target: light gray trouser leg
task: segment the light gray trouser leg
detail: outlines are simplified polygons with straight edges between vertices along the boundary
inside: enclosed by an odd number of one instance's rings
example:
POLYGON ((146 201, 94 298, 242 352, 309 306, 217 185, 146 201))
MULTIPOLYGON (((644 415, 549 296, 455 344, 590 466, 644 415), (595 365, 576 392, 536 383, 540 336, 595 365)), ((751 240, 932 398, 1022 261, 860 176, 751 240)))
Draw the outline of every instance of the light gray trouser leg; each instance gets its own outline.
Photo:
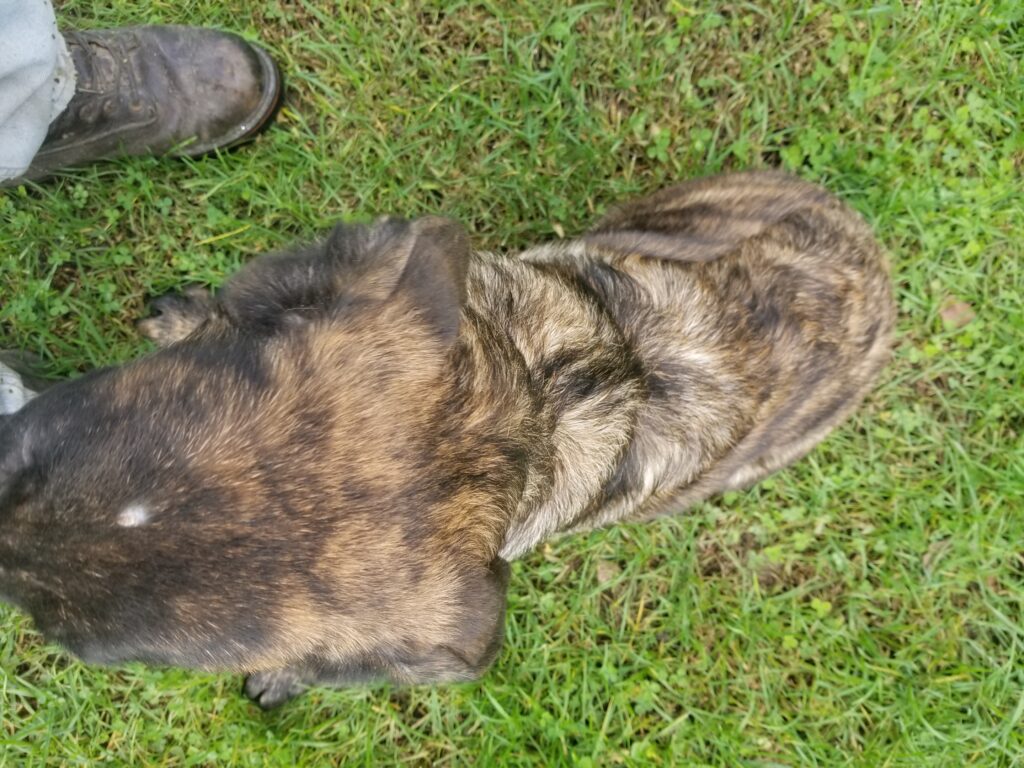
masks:
POLYGON ((5 415, 13 413, 23 407, 28 400, 32 399, 36 393, 27 387, 18 373, 0 361, 0 415, 5 415))
POLYGON ((54 13, 50 0, 0 0, 0 181, 20 176, 29 165, 45 138, 49 124, 63 111, 74 93, 75 81, 74 66, 63 38, 57 30, 54 13))

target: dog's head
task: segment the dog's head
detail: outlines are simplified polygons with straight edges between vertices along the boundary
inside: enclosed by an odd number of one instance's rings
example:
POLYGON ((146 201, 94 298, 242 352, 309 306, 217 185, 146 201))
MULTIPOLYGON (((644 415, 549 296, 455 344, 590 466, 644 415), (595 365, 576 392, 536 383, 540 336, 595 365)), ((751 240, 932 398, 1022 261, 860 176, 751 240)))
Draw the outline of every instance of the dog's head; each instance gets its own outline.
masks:
POLYGON ((511 488, 521 481, 515 446, 491 438, 506 427, 472 418, 477 352, 459 331, 469 254, 465 236, 443 219, 342 228, 319 247, 324 276, 313 296, 294 307, 262 307, 259 280, 288 279, 284 265, 242 276, 231 288, 232 309, 215 315, 187 339, 139 360, 55 386, 0 423, 0 594, 30 611, 42 631, 91 661, 134 659, 191 666, 260 669, 319 655, 344 666, 369 665, 394 678, 426 658, 441 677, 467 677, 493 658, 503 610, 503 569, 495 561, 511 488))

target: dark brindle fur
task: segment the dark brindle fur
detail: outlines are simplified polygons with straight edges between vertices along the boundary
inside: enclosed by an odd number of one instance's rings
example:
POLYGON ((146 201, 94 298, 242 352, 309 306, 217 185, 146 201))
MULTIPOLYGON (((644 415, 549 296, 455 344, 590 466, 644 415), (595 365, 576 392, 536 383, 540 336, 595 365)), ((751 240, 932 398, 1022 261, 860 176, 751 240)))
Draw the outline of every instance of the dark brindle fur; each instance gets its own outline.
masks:
POLYGON ((513 258, 471 252, 464 229, 440 217, 337 228, 326 241, 303 250, 261 258, 230 279, 215 297, 199 291, 163 300, 141 330, 163 348, 143 359, 55 386, 0 423, 0 593, 32 614, 42 631, 91 662, 134 660, 248 672, 247 693, 267 707, 314 683, 342 684, 373 679, 425 683, 474 678, 487 668, 500 649, 508 563, 555 534, 679 511, 719 491, 744 487, 801 457, 858 404, 888 357, 894 313, 885 260, 863 220, 822 189, 777 173, 746 173, 690 182, 624 206, 580 239, 538 247, 513 258))

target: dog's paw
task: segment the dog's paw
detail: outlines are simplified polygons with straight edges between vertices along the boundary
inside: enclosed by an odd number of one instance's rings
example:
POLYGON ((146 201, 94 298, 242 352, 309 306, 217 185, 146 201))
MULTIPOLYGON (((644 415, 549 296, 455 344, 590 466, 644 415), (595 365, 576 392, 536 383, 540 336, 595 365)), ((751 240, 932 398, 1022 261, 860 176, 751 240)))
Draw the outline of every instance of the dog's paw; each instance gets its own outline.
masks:
POLYGON ((292 668, 279 669, 254 673, 247 677, 244 684, 244 694, 261 708, 267 710, 274 708, 303 693, 307 687, 301 675, 292 668))
POLYGON ((153 301, 150 305, 152 315, 137 322, 136 327, 140 334, 160 346, 167 346, 187 337, 210 318, 214 313, 214 299, 208 290, 192 286, 180 294, 168 294, 153 301))

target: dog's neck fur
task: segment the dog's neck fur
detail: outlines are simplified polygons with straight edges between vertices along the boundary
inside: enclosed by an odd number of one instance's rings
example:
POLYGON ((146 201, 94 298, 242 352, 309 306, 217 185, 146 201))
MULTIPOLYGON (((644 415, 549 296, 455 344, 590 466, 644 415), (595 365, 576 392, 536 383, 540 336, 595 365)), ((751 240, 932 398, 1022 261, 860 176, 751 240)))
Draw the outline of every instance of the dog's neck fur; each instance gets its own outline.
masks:
POLYGON ((518 259, 478 254, 470 271, 467 315, 471 320, 467 337, 494 372, 494 380, 507 389, 498 400, 519 413, 515 420, 525 432, 526 473, 499 550, 506 560, 519 557, 553 534, 576 528, 603 500, 605 486, 614 473, 633 434, 637 414, 645 397, 644 372, 611 314, 588 286, 583 274, 587 265, 577 257, 567 263, 551 257, 576 249, 572 246, 529 250, 518 259))

